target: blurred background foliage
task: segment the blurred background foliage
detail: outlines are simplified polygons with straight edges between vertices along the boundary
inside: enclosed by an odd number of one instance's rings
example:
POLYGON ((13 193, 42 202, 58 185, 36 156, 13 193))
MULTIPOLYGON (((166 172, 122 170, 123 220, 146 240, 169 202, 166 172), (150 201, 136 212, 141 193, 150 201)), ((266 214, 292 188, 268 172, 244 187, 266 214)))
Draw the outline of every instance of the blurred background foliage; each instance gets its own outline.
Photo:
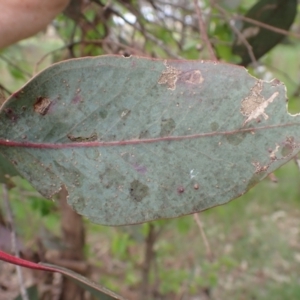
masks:
MULTIPOLYGON (((88 264, 90 278, 130 299, 173 299, 177 300, 216 299, 300 299, 300 209, 300 179, 299 168, 296 158, 269 178, 238 199, 226 205, 203 212, 199 215, 211 250, 210 254, 192 216, 137 225, 112 228, 96 225, 84 220, 86 232, 85 256, 88 264)), ((250 0, 198 1, 201 17, 197 12, 195 1, 181 0, 101 0, 72 0, 65 12, 57 17, 45 30, 36 36, 18 43, 0 51, 0 86, 5 97, 18 89, 35 74, 49 65, 66 59, 108 54, 149 56, 155 58, 182 59, 212 59, 199 28, 199 16, 203 19, 211 45, 219 61, 237 64, 243 61, 234 50, 237 39, 237 31, 241 32, 245 26, 242 19, 258 1, 264 10, 271 4, 290 1, 250 0)), ((32 257, 38 254, 46 260, 62 248, 68 247, 60 237, 60 211, 55 202, 44 199, 23 179, 14 176, 9 195, 14 214, 19 242, 23 255, 32 257)), ((299 56, 300 16, 292 11, 287 16, 296 19, 291 22, 290 34, 283 35, 278 45, 248 66, 250 73, 264 80, 279 79, 286 84, 290 112, 295 113, 300 111, 300 63, 299 56)), ((0 249, 10 251, 10 237, 4 224, 0 222, 0 249)), ((267 41, 268 36, 263 36, 261 42, 267 41)), ((3 203, 0 210, 5 211, 3 203)))

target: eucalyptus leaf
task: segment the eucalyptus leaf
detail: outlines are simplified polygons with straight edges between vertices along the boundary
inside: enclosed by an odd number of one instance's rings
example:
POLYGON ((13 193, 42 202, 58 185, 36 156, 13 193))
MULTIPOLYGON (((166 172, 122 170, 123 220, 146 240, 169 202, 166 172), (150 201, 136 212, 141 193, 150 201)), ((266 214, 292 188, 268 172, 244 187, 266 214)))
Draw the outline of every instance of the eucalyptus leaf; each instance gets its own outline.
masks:
POLYGON ((141 223, 156 219, 176 217, 193 213, 225 203, 240 196, 298 153, 300 145, 300 120, 298 115, 292 116, 286 112, 286 87, 276 79, 268 83, 253 77, 242 67, 214 62, 175 60, 158 60, 135 57, 103 56, 101 57, 75 59, 56 64, 40 73, 4 103, 0 113, 0 152, 12 162, 18 170, 44 197, 51 198, 64 184, 69 192, 68 202, 76 211, 94 222, 106 225, 120 225, 141 223))

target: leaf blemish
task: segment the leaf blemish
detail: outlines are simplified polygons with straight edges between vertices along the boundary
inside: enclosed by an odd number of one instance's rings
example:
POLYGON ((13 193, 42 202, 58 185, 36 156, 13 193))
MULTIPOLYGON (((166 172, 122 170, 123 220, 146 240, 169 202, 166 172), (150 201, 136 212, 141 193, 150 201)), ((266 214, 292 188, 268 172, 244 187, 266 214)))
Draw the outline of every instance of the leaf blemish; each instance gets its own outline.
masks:
POLYGON ((142 174, 145 174, 147 172, 147 168, 144 166, 139 165, 137 164, 133 164, 133 168, 138 172, 142 174))
POLYGON ((295 148, 297 148, 297 146, 294 140, 294 137, 287 137, 285 141, 283 142, 283 146, 281 152, 281 153, 284 158, 288 157, 292 155, 295 148))
POLYGON ((146 197, 148 195, 149 187, 145 185, 139 181, 137 180, 135 180, 131 182, 130 187, 130 195, 133 200, 137 202, 141 202, 145 196, 146 197))
POLYGON ((161 128, 160 135, 161 137, 170 135, 176 127, 176 125, 175 121, 171 118, 167 119, 162 119, 161 124, 161 128))
POLYGON ((120 112, 120 116, 122 119, 126 119, 130 113, 132 111, 128 109, 125 109, 120 112))
POLYGON ((44 116, 48 112, 49 106, 50 108, 51 103, 50 99, 45 97, 38 97, 37 100, 34 105, 34 111, 39 114, 44 116))
POLYGON ((10 108, 5 108, 4 111, 6 115, 6 117, 10 119, 12 121, 16 121, 17 119, 17 117, 13 110, 10 108))
POLYGON ((181 71, 169 65, 165 62, 166 70, 163 71, 158 81, 158 84, 166 84, 168 89, 173 90, 177 89, 176 88, 176 83, 178 79, 178 77, 181 73, 181 71))
POLYGON ((197 190, 199 189, 199 184, 194 184, 194 189, 197 190))
POLYGON ((84 137, 78 136, 76 137, 70 134, 67 135, 68 139, 74 142, 83 142, 94 141, 98 139, 97 133, 93 132, 95 133, 93 133, 89 136, 88 137, 84 137))
POLYGON ((83 100, 79 94, 75 95, 76 96, 72 99, 71 103, 76 104, 80 104, 78 103, 83 102, 83 100))
POLYGON ((274 150, 272 152, 271 150, 270 156, 271 160, 276 160, 277 159, 276 154, 278 151, 280 147, 277 143, 276 146, 274 150))
POLYGON ((267 171, 269 167, 269 165, 264 165, 263 167, 259 162, 255 161, 257 162, 252 162, 252 164, 255 168, 255 174, 259 174, 259 173, 267 171))
POLYGON ((177 192, 180 194, 184 193, 185 190, 183 186, 179 186, 177 189, 177 192))
POLYGON ((180 74, 180 80, 186 83, 196 85, 200 85, 204 80, 204 78, 203 78, 200 70, 194 70, 186 72, 180 74))
POLYGON ((261 116, 266 120, 270 117, 265 113, 265 109, 267 108, 269 104, 273 102, 275 98, 279 95, 279 92, 275 92, 267 99, 264 98, 261 94, 263 86, 263 81, 259 80, 257 82, 251 90, 248 96, 242 100, 240 112, 243 113, 241 114, 245 116, 248 118, 244 121, 243 126, 244 126, 249 122, 252 120, 256 120, 257 119, 261 116))

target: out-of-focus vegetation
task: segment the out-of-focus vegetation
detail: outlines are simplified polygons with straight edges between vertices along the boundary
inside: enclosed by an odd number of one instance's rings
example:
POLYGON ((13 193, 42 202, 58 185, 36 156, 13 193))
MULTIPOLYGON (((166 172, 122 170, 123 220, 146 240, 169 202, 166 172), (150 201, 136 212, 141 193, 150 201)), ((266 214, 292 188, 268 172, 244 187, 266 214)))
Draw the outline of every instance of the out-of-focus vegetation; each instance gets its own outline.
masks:
MULTIPOLYGON (((105 227, 85 222, 87 233, 85 252, 90 268, 90 278, 131 299, 159 299, 300 299, 299 281, 300 263, 300 188, 300 172, 294 160, 276 172, 277 181, 268 178, 245 195, 225 205, 201 213, 200 217, 213 254, 213 260, 209 259, 197 225, 191 216, 139 225, 113 228, 105 227)), ((18 89, 38 71, 55 62, 70 58, 106 54, 139 55, 163 58, 183 59, 211 59, 198 28, 198 18, 193 1, 102 1, 73 1, 66 13, 57 17, 45 32, 0 51, 0 83, 6 95, 18 89)), ((14 178, 16 187, 8 191, 22 248, 38 252, 40 242, 49 255, 65 246, 62 241, 51 244, 54 235, 60 235, 60 212, 56 203, 43 199, 24 179, 14 178)), ((241 21, 233 17, 237 14, 244 15, 255 1, 218 1, 223 6, 214 5, 215 1, 198 1, 212 46, 219 60, 238 64, 239 58, 231 53, 235 37, 232 27, 241 21)), ((289 36, 260 60, 258 67, 250 68, 250 72, 260 78, 269 80, 275 77, 286 83, 290 112, 298 112, 300 108, 299 94, 300 86, 299 40, 289 36)), ((10 239, 1 230, 0 235, 0 246, 9 251, 10 239)), ((290 30, 299 34, 299 15, 290 30)))

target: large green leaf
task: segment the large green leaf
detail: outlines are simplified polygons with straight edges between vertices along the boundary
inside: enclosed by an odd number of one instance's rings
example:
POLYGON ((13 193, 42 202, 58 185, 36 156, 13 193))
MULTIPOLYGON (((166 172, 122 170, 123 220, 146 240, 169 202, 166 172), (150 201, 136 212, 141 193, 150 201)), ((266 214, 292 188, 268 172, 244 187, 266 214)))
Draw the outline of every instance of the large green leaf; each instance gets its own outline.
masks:
POLYGON ((10 97, 4 105, 0 114, 0 152, 12 161, 21 174, 29 180, 43 196, 50 198, 65 184, 69 194, 68 202, 77 212, 86 216, 93 222, 109 225, 133 224, 161 218, 175 217, 200 211, 226 202, 243 194, 251 187, 290 159, 298 152, 300 145, 300 116, 291 116, 286 111, 285 86, 278 81, 264 82, 250 76, 244 68, 221 63, 197 61, 166 61, 132 57, 104 56, 66 61, 52 66, 38 75, 19 91, 10 97))
MULTIPOLYGON (((280 29, 289 30, 295 19, 297 12, 298 0, 260 0, 247 12, 246 17, 260 22, 280 29)), ((281 33, 254 25, 245 21, 241 33, 251 47, 254 55, 257 60, 269 51, 280 42, 286 36, 281 33)), ((249 54, 249 50, 244 41, 238 38, 233 45, 233 52, 241 57, 242 60, 240 64, 246 67, 252 60, 249 54)))

